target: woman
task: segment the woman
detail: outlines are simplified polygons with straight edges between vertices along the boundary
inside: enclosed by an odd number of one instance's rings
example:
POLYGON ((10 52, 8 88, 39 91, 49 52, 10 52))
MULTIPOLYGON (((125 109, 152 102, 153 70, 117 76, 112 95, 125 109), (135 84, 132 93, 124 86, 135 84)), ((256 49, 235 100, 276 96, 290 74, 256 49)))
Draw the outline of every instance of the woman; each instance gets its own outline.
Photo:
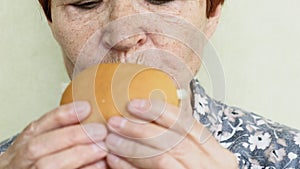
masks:
MULTIPOLYGON (((166 114, 155 120, 156 124, 148 124, 141 126, 119 117, 114 117, 109 120, 109 131, 114 130, 118 132, 109 132, 103 124, 87 124, 82 126, 78 124, 88 116, 90 108, 86 102, 77 102, 73 104, 62 106, 46 114, 38 120, 33 122, 21 133, 15 138, 10 139, 4 143, 1 149, 6 152, 0 156, 0 168, 104 168, 109 167, 114 169, 123 168, 297 168, 300 154, 299 144, 300 136, 299 132, 266 120, 261 117, 237 108, 227 106, 208 97, 197 81, 190 79, 191 83, 191 90, 193 94, 192 105, 193 110, 182 112, 191 118, 193 112, 198 123, 187 117, 188 122, 195 125, 186 127, 187 121, 179 121, 179 125, 169 131, 168 140, 177 140, 182 134, 185 138, 170 148, 162 139, 145 142, 141 140, 127 139, 124 135, 134 138, 142 138, 152 136, 159 132, 167 130, 169 126, 173 124, 180 110, 169 105, 165 109, 166 114), (205 127, 209 129, 214 137, 209 137, 210 133, 206 131, 205 127)), ((182 26, 174 17, 181 18, 199 29, 208 39, 214 33, 221 13, 221 7, 222 1, 214 0, 196 0, 192 1, 172 0, 79 0, 40 0, 49 22, 50 27, 55 38, 62 48, 66 66, 70 77, 77 71, 81 71, 98 62, 98 58, 92 58, 93 55, 87 55, 87 51, 99 52, 100 49, 109 51, 104 57, 100 58, 101 62, 135 62, 140 58, 134 54, 150 48, 160 49, 164 51, 171 51, 176 58, 169 57, 143 58, 142 64, 159 67, 164 70, 174 73, 180 81, 188 83, 178 71, 178 60, 182 61, 193 75, 198 70, 201 64, 199 57, 188 47, 179 42, 175 39, 159 34, 163 29, 153 33, 152 27, 158 28, 165 23, 182 26), (138 24, 133 21, 139 18, 121 20, 116 26, 110 23, 128 16, 148 13, 162 13, 163 19, 158 25, 138 24), (124 36, 135 31, 139 32, 131 36, 124 36)), ((142 119, 152 119, 152 115, 157 115, 161 103, 154 102, 150 113, 142 113, 148 110, 149 102, 145 100, 134 100, 128 104, 129 111, 134 115, 142 119)), ((196 36, 188 31, 184 34, 188 39, 196 36)), ((198 41, 201 50, 201 44, 206 40, 198 41)), ((149 21, 154 17, 148 17, 149 21)))

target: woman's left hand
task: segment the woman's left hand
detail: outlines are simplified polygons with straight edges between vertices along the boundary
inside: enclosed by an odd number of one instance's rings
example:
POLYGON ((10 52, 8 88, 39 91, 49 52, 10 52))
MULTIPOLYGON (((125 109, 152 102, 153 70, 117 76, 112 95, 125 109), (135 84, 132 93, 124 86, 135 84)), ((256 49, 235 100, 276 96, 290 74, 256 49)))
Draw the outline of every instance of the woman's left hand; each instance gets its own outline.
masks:
POLYGON ((179 108, 159 101, 133 100, 128 104, 128 109, 132 115, 142 120, 151 121, 151 123, 143 121, 136 122, 120 117, 112 117, 109 121, 108 126, 112 132, 107 136, 106 141, 107 146, 110 152, 107 158, 107 163, 112 169, 137 168, 155 168, 164 169, 168 168, 177 169, 220 169, 218 168, 234 169, 238 168, 236 157, 229 151, 221 146, 208 131, 204 126, 194 120, 191 111, 180 113, 179 108))

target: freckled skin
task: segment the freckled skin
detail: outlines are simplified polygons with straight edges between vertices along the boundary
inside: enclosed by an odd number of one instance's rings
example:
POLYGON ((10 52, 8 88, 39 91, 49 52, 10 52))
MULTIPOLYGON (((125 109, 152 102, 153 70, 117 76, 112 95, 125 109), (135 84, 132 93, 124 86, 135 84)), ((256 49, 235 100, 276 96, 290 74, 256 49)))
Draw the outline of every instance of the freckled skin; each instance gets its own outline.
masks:
MULTIPOLYGON (((72 79, 72 74, 74 69, 74 65, 79 57, 81 61, 76 64, 82 70, 94 64, 99 63, 99 58, 96 58, 90 54, 83 54, 88 49, 95 53, 100 52, 99 45, 104 49, 110 50, 108 54, 101 58, 101 63, 113 63, 117 62, 130 63, 138 63, 159 68, 175 76, 183 81, 188 81, 191 79, 182 79, 178 68, 183 66, 176 60, 181 60, 194 76, 201 65, 199 57, 195 55, 191 49, 178 40, 159 34, 161 30, 154 30, 156 33, 153 32, 153 26, 145 24, 138 28, 136 28, 134 21, 128 21, 128 23, 121 24, 117 27, 112 27, 108 30, 114 30, 113 32, 103 31, 104 27, 110 23, 128 16, 150 12, 157 13, 164 13, 175 17, 179 17, 183 20, 195 26, 201 31, 206 32, 208 20, 205 12, 206 6, 204 0, 190 0, 186 1, 180 0, 176 0, 160 5, 155 5, 150 3, 145 0, 105 0, 99 5, 93 9, 85 10, 79 9, 70 4, 77 2, 74 0, 52 0, 52 17, 53 21, 49 24, 55 38, 61 46, 68 74, 72 79), (132 29, 140 29, 142 33, 129 37, 121 37, 126 35, 127 31, 132 29), (162 51, 160 54, 143 54, 142 51, 146 51, 150 49, 154 49, 162 51), (124 39, 113 46, 108 45, 109 41, 124 39), (97 31, 102 32, 97 34, 97 31)), ((167 24, 181 26, 171 19, 162 19, 167 24)), ((184 30, 182 34, 187 38, 193 38, 192 33, 184 30)), ((203 47, 201 42, 199 42, 199 48, 203 47)), ((161 23, 156 23, 158 28, 161 23)))
MULTIPOLYGON (((0 168, 83 168, 94 168, 100 165, 108 165, 113 168, 148 168, 237 168, 236 157, 211 137, 208 130, 191 116, 190 104, 189 99, 183 99, 187 104, 182 103, 182 109, 163 103, 163 113, 161 103, 142 99, 129 102, 128 108, 129 112, 143 120, 152 119, 155 114, 155 123, 149 123, 143 126, 135 124, 123 118, 124 123, 114 122, 112 118, 119 121, 121 117, 112 117, 108 122, 110 127, 118 125, 117 130, 120 135, 109 132, 104 124, 79 124, 82 120, 86 119, 91 111, 90 105, 86 102, 78 102, 62 106, 51 111, 29 125, 18 136, 14 143, 0 158, 0 168), (130 134, 128 138, 141 138, 156 135, 157 131, 167 133, 165 140, 177 140, 184 136, 184 140, 177 142, 175 147, 171 146, 171 150, 161 154, 166 147, 153 140, 143 145, 139 140, 134 141, 121 137, 130 134), (148 158, 120 158, 110 153, 115 151, 119 155, 125 154, 131 157, 139 157, 149 153, 160 152, 158 156, 152 156, 148 158), (96 151, 94 141, 110 151, 100 150, 98 145, 96 151), (118 147, 114 144, 119 141, 118 147), (149 110, 149 113, 141 113, 149 110), (207 139, 204 143, 202 138, 207 139)), ((185 76, 184 68, 188 67, 190 74, 194 75, 201 65, 199 57, 187 46, 182 41, 186 40, 201 50, 206 41, 205 39, 197 39, 197 31, 191 31, 190 27, 197 27, 208 38, 214 33, 221 11, 220 4, 215 12, 206 18, 205 0, 174 0, 163 5, 157 5, 149 4, 150 0, 52 0, 51 6, 53 22, 48 22, 55 38, 61 47, 69 75, 71 79, 73 72, 77 73, 94 64, 103 63, 112 63, 117 62, 142 64, 162 69, 173 76, 181 83, 189 83, 192 77, 185 76), (93 4, 97 2, 103 2, 95 8, 84 10, 73 3, 79 3, 93 4), (179 29, 179 38, 168 37, 166 31, 174 31, 179 29), (139 16, 146 13, 148 18, 139 16), (157 14, 150 16, 150 12, 157 14), (167 16, 160 14, 166 12, 167 16)))

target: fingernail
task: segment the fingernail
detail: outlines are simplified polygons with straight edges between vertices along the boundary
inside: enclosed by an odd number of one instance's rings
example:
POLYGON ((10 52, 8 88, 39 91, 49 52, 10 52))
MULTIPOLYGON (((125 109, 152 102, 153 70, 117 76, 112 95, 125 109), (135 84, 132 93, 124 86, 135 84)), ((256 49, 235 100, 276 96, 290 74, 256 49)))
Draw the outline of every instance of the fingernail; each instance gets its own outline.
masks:
POLYGON ((107 150, 105 143, 101 141, 102 142, 94 143, 92 146, 92 147, 95 152, 108 152, 108 148, 107 150))
POLYGON ((95 141, 101 140, 106 136, 107 132, 106 127, 105 129, 104 125, 95 123, 90 123, 92 124, 87 124, 83 126, 83 127, 85 131, 88 136, 89 137, 95 141))
POLYGON ((116 129, 121 128, 122 128, 126 125, 124 124, 128 121, 124 118, 120 117, 113 117, 109 119, 109 124, 108 122, 109 126, 110 126, 116 129))
POLYGON ((110 134, 106 139, 106 143, 109 145, 113 146, 117 146, 121 144, 122 142, 122 138, 119 137, 113 134, 110 134))
POLYGON ((85 119, 90 112, 91 109, 89 103, 85 101, 76 101, 78 102, 73 102, 72 106, 73 106, 74 111, 77 115, 78 119, 81 120, 85 119))
POLYGON ((129 110, 134 112, 136 111, 141 112, 142 110, 142 112, 146 110, 147 101, 146 100, 142 100, 137 99, 133 100, 129 103, 128 107, 129 109, 129 110))
POLYGON ((105 169, 106 167, 106 163, 103 161, 101 161, 95 164, 95 166, 96 168, 101 169, 105 169))

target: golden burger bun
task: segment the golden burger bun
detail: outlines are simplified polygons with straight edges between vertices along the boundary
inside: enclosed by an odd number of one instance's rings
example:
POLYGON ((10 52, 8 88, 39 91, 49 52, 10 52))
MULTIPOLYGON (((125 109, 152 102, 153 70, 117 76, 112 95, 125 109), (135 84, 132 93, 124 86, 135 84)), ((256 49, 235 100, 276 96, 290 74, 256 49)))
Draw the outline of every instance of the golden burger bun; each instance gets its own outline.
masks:
POLYGON ((100 64, 89 68, 79 73, 67 87, 62 96, 60 104, 62 105, 76 101, 80 101, 84 100, 90 102, 92 109, 92 114, 82 123, 95 122, 104 122, 113 116, 119 115, 129 117, 131 117, 127 111, 127 105, 130 100, 135 99, 159 99, 179 107, 179 100, 177 96, 177 89, 173 79, 166 73, 160 70, 136 64, 100 64))

